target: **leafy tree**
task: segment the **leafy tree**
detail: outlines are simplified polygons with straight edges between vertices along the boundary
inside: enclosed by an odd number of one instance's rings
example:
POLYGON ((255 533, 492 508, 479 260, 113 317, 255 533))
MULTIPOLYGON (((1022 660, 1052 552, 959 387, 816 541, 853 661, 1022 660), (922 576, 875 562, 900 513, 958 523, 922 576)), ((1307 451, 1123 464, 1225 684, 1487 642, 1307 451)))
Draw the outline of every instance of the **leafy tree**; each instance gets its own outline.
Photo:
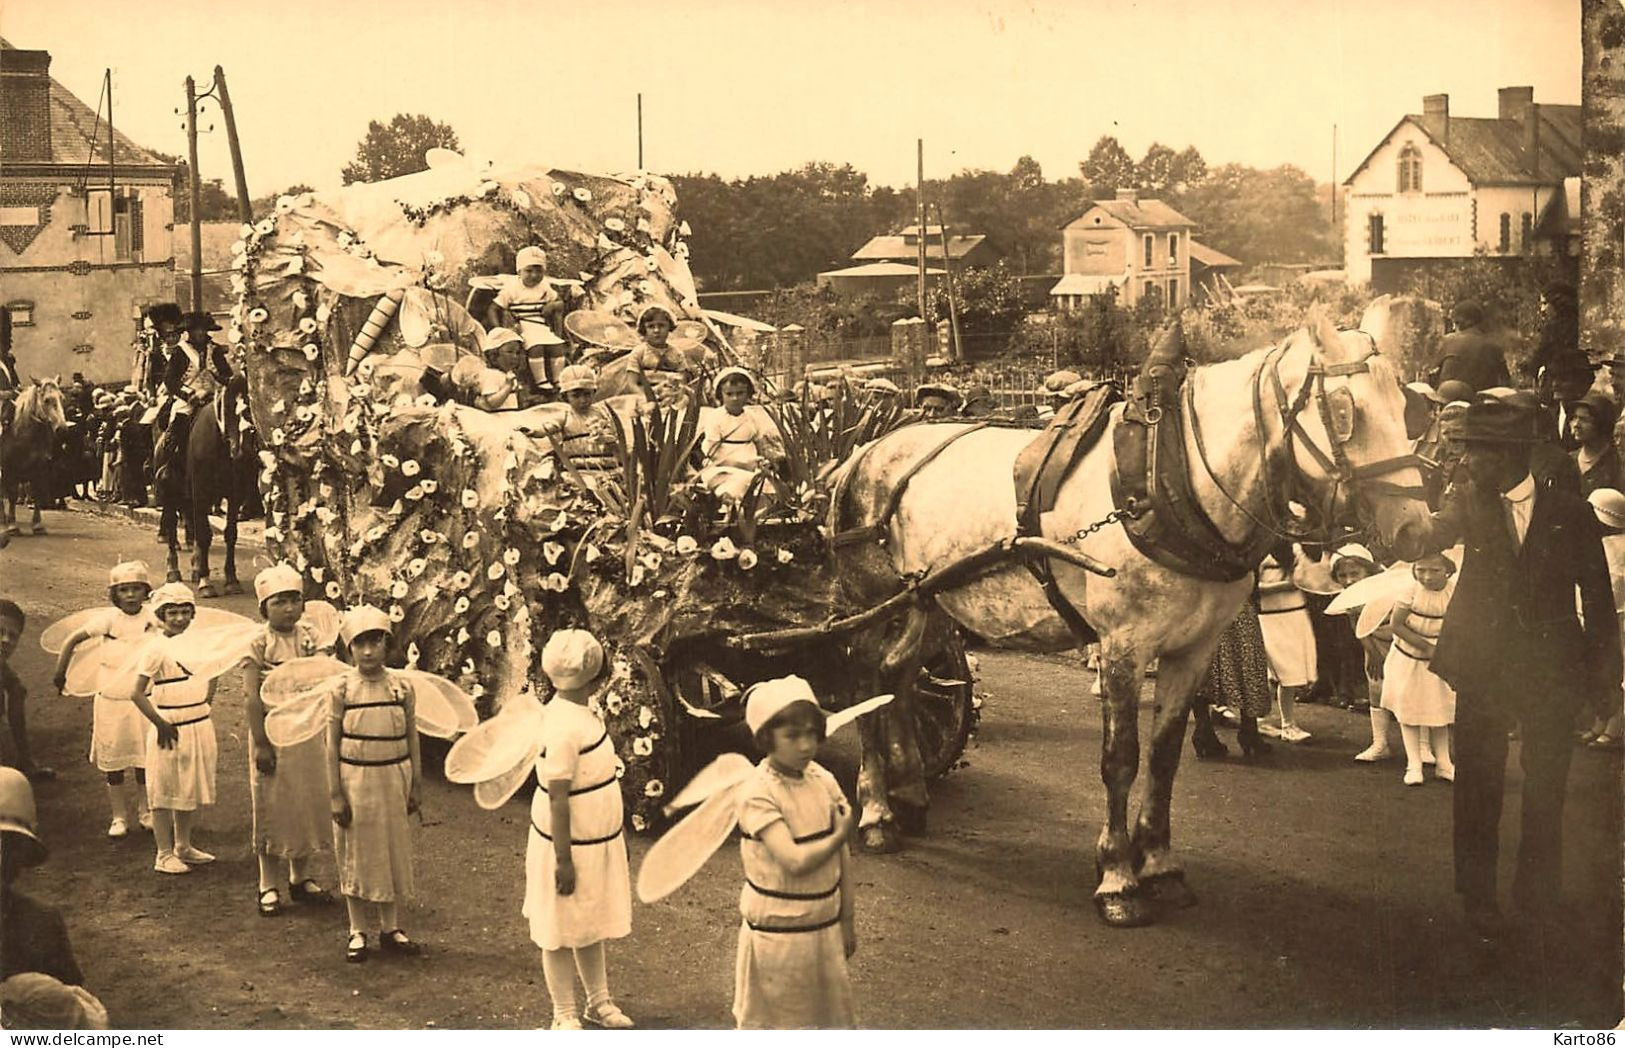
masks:
POLYGON ((424 154, 431 148, 459 149, 458 137, 450 125, 438 122, 427 116, 397 113, 387 125, 371 120, 366 135, 357 146, 356 159, 341 170, 344 185, 358 182, 375 182, 428 169, 424 154))
POLYGON ((1119 188, 1126 188, 1135 184, 1136 168, 1134 160, 1113 135, 1103 135, 1094 145, 1088 157, 1080 165, 1080 173, 1094 194, 1109 195, 1119 188))
POLYGON ((1179 197, 1179 209, 1197 224, 1200 241, 1248 263, 1279 262, 1312 262, 1337 257, 1335 239, 1325 206, 1319 200, 1314 180, 1295 166, 1285 165, 1266 171, 1239 164, 1226 164, 1214 169, 1179 197))
POLYGON ((1193 146, 1188 146, 1178 154, 1174 164, 1173 185, 1183 188, 1199 183, 1207 177, 1208 165, 1198 150, 1193 146))
MULTIPOLYGON (((1001 262, 990 268, 973 267, 954 274, 954 305, 958 310, 961 332, 967 335, 990 335, 1007 337, 1025 316, 1018 283, 1006 265, 1001 262)), ((927 320, 932 323, 951 318, 947 281, 939 280, 928 289, 927 320)), ((900 298, 913 306, 915 292, 911 289, 900 293, 900 298)))
MULTIPOLYGON (((228 192, 220 178, 200 180, 200 202, 199 213, 202 221, 223 221, 236 220, 239 216, 234 195, 228 192)), ((174 222, 178 225, 190 222, 191 211, 190 190, 190 169, 186 158, 160 153, 154 153, 161 161, 176 168, 172 191, 174 206, 174 222)))
POLYGON ((1166 194, 1176 186, 1179 155, 1172 148, 1159 142, 1154 142, 1135 168, 1135 184, 1146 193, 1160 196, 1166 194))

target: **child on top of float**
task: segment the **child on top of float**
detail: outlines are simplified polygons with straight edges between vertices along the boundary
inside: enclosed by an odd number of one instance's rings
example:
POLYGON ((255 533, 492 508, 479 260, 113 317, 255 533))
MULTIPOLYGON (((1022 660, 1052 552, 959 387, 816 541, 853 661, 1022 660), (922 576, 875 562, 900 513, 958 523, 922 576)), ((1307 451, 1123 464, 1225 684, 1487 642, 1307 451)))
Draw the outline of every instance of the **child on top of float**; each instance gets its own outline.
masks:
POLYGON ((582 470, 601 470, 615 468, 617 461, 615 451, 615 429, 619 425, 608 405, 594 400, 598 389, 598 376, 591 367, 579 364, 566 367, 559 373, 559 387, 568 409, 563 424, 552 434, 573 467, 582 470))
MULTIPOLYGON (((97 690, 93 699, 92 735, 89 758, 105 776, 111 811, 108 838, 126 837, 130 820, 149 830, 153 823, 146 796, 146 768, 145 721, 134 703, 110 699, 97 690), (134 784, 126 782, 126 772, 134 770, 134 784)), ((160 628, 147 610, 146 603, 152 592, 147 565, 137 560, 117 564, 109 571, 108 607, 98 608, 64 639, 52 681, 59 693, 66 692, 70 666, 80 645, 98 637, 104 645, 119 642, 137 643, 160 628)))
POLYGON ((744 368, 731 366, 718 373, 712 386, 721 406, 702 408, 699 428, 703 463, 699 476, 709 489, 735 501, 741 499, 759 471, 772 469, 785 455, 781 435, 765 411, 752 403, 757 390, 755 378, 744 368))
POLYGON ((568 345, 554 329, 563 311, 563 299, 547 278, 547 255, 539 246, 527 246, 519 251, 516 260, 517 276, 507 281, 494 300, 494 305, 512 317, 528 359, 528 367, 537 387, 551 392, 557 372, 567 363, 568 345))

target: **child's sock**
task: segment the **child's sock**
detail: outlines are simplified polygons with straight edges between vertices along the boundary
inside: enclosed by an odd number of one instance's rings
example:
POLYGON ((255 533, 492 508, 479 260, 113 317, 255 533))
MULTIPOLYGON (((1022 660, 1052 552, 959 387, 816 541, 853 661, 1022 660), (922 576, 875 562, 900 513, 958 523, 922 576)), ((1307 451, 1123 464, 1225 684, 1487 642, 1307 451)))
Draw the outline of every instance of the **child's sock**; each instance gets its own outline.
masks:
POLYGON ((379 931, 384 932, 394 931, 400 928, 398 921, 398 905, 394 902, 381 902, 376 904, 379 922, 379 931))
POLYGON ((308 879, 308 872, 307 868, 308 860, 304 858, 291 858, 287 861, 288 883, 296 888, 304 883, 308 879))
POLYGON ((143 815, 150 816, 150 811, 148 807, 144 769, 136 769, 135 782, 127 785, 130 795, 130 806, 135 813, 138 822, 143 815))
POLYGON ((132 818, 127 807, 126 786, 122 781, 116 783, 109 781, 107 786, 111 815, 111 819, 128 821, 132 818))
POLYGON ((1435 775, 1447 781, 1453 781, 1455 773, 1451 748, 1451 725, 1428 728, 1432 748, 1435 758, 1435 775))
POLYGON ((174 837, 174 847, 177 852, 192 851, 192 834, 194 822, 195 812, 176 810, 173 813, 174 837))
POLYGON ((575 984, 576 973, 575 952, 568 948, 553 950, 543 950, 542 959, 544 977, 553 1006, 553 1016, 555 1020, 579 1021, 575 984))
POLYGON ((261 853, 256 856, 258 868, 258 884, 260 893, 272 890, 281 892, 282 886, 279 882, 280 864, 276 857, 261 853))
POLYGON ((1421 729, 1417 725, 1400 723, 1400 731, 1406 754, 1407 766, 1403 781, 1409 786, 1422 783, 1423 767, 1421 745, 1421 729))
POLYGON ((1282 685, 1278 687, 1278 706, 1281 726, 1285 728, 1295 724, 1296 689, 1282 685))
POLYGON ((364 934, 366 930, 366 919, 369 915, 367 911, 372 907, 364 900, 347 894, 344 897, 349 925, 350 934, 364 934))
POLYGON ((608 1001, 611 997, 607 983, 607 967, 604 943, 602 941, 583 947, 578 947, 573 950, 576 970, 587 993, 587 1004, 589 1008, 608 1001))
POLYGON ((176 845, 175 825, 172 812, 167 809, 155 809, 153 830, 156 844, 157 856, 159 860, 174 853, 176 845))

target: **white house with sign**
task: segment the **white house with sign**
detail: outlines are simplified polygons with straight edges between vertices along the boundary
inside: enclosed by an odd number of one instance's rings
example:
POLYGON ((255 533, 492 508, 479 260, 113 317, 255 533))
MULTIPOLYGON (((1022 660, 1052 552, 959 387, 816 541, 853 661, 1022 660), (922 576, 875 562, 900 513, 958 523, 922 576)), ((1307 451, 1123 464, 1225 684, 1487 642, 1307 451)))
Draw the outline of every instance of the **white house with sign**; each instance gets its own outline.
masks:
POLYGON ((1048 293, 1060 308, 1076 308, 1084 299, 1117 288, 1118 301, 1128 306, 1150 296, 1176 307, 1187 303, 1190 296, 1190 235, 1195 223, 1158 199, 1139 199, 1136 189, 1118 189, 1115 199, 1095 201, 1080 215, 1063 226, 1063 276, 1048 293))
POLYGON ((92 109, 51 77, 49 52, 19 49, 0 39, 0 308, 11 314, 13 345, 23 376, 82 373, 93 382, 123 382, 131 377, 134 325, 145 305, 174 300, 172 183, 176 168, 108 127, 106 113, 92 109))
POLYGON ((1567 256, 1575 246, 1571 232, 1577 219, 1577 189, 1582 159, 1580 105, 1535 104, 1532 86, 1501 88, 1496 118, 1451 116, 1448 94, 1425 96, 1422 114, 1404 115, 1345 181, 1345 266, 1350 283, 1369 283, 1378 291, 1396 290, 1405 277, 1437 260, 1467 258, 1478 252, 1509 259, 1552 251, 1567 256))

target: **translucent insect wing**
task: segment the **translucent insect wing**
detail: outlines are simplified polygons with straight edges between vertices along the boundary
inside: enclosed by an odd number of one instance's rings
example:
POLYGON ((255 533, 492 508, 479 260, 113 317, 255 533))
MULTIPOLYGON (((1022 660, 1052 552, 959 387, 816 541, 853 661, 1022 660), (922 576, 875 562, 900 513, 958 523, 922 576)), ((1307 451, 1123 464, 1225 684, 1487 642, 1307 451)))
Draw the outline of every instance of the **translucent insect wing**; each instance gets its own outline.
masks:
MULTIPOLYGON (((105 609, 104 607, 92 607, 73 613, 47 626, 40 636, 40 645, 46 652, 59 656, 68 638, 105 609)), ((101 638, 91 638, 81 644, 76 651, 83 650, 84 646, 101 638)))
POLYGON ((645 856, 638 872, 637 895, 643 903, 657 902, 674 892, 696 874, 729 837, 737 822, 737 783, 732 787, 715 793, 656 842, 645 856))
POLYGON ((448 781, 465 784, 476 784, 504 777, 516 767, 532 765, 539 754, 543 707, 531 696, 516 696, 508 701, 497 715, 473 727, 452 746, 445 759, 444 772, 448 781))

